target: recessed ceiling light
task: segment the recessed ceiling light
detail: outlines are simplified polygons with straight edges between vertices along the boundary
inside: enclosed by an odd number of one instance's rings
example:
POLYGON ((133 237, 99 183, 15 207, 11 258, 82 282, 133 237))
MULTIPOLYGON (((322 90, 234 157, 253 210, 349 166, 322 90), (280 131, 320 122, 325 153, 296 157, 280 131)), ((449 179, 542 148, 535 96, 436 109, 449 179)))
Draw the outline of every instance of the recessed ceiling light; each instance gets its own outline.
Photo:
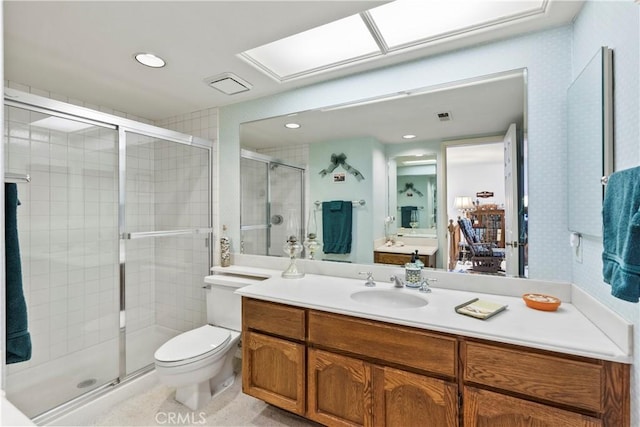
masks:
POLYGON ((297 123, 288 123, 284 125, 284 126, 289 129, 297 129, 301 127, 301 125, 297 123))
POLYGON ((144 65, 153 68, 163 68, 166 64, 165 60, 156 55, 149 53, 141 52, 134 55, 135 60, 144 65))
POLYGON ((416 135, 412 134, 405 134, 407 135, 403 135, 402 138, 407 139, 412 139, 416 138, 416 135))

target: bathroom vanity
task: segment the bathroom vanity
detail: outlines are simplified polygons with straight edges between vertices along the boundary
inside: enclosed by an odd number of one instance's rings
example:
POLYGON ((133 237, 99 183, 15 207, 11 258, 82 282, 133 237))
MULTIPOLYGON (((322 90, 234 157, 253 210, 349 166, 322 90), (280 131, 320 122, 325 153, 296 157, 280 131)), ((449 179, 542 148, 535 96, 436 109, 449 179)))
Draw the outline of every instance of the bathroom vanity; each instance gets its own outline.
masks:
POLYGON ((398 265, 404 265, 410 262, 413 254, 417 249, 420 260, 424 263, 425 267, 432 268, 436 268, 436 259, 437 247, 407 246, 402 247, 384 246, 376 248, 374 252, 374 263, 398 265))
POLYGON ((378 239, 374 244, 374 263, 398 265, 403 265, 410 262, 413 253, 417 251, 420 259, 427 268, 436 268, 436 256, 438 249, 438 241, 436 238, 424 237, 415 237, 410 235, 398 236, 400 240, 394 244, 385 243, 383 239, 378 239))
POLYGON ((284 280, 276 272, 272 278, 238 291, 243 297, 243 391, 269 403, 326 425, 419 425, 456 426, 507 425, 511 427, 537 425, 588 426, 630 426, 630 349, 622 349, 568 301, 556 313, 528 309, 518 297, 436 288, 429 295, 408 289, 396 289, 385 283, 367 291, 360 280, 313 275, 298 280, 284 280), (457 314, 452 308, 459 303, 477 296, 510 305, 506 311, 485 321, 457 314), (352 295, 374 291, 385 297, 355 300, 352 295), (397 296, 403 294, 408 300, 423 299, 425 304, 402 304, 397 296), (383 304, 387 294, 390 303, 383 304))

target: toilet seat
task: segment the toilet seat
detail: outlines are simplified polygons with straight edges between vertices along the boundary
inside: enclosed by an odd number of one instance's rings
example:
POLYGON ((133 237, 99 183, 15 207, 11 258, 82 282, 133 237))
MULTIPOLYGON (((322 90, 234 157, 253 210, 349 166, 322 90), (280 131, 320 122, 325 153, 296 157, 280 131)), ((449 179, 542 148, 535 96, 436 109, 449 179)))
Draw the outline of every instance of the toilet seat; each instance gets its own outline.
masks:
POLYGON ((154 354, 155 361, 157 365, 168 367, 173 366, 190 364, 213 356, 223 350, 231 339, 230 331, 225 329, 209 325, 207 325, 185 332, 171 339, 161 346, 154 354))

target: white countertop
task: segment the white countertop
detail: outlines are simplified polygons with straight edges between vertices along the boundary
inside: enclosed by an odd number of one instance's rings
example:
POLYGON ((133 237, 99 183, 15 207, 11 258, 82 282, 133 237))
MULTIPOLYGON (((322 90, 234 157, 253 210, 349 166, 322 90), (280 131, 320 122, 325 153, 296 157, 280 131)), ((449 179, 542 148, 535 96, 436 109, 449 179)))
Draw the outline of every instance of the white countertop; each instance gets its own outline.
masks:
POLYGON ((301 279, 282 279, 279 271, 244 267, 237 267, 223 271, 240 271, 250 274, 271 275, 269 279, 236 290, 239 295, 264 300, 320 310, 436 331, 484 339, 570 354, 624 363, 632 363, 632 357, 629 350, 623 350, 576 307, 572 303, 564 302, 556 312, 539 311, 528 308, 520 297, 481 293, 432 287, 432 293, 422 293, 410 288, 396 289, 392 284, 379 282, 375 288, 364 287, 364 279, 357 279, 310 274, 301 279), (355 291, 388 289, 394 292, 409 293, 427 299, 428 305, 418 308, 407 308, 377 307, 355 301, 349 297, 355 291), (481 320, 458 314, 454 310, 455 306, 476 297, 508 305, 508 309, 487 320, 481 320))

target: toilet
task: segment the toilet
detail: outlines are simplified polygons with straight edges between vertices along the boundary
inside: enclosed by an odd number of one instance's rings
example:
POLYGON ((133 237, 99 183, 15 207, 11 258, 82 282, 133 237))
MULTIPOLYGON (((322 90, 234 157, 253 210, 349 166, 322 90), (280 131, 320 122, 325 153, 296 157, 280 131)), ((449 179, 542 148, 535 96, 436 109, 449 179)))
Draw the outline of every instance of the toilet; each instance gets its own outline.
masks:
POLYGON ((216 395, 232 385, 234 381, 234 359, 240 339, 241 321, 241 296, 233 294, 236 289, 247 284, 228 283, 224 280, 218 279, 215 275, 205 277, 206 308, 208 324, 180 334, 163 344, 154 354, 156 371, 162 384, 176 388, 175 399, 194 411, 204 406, 216 395))

